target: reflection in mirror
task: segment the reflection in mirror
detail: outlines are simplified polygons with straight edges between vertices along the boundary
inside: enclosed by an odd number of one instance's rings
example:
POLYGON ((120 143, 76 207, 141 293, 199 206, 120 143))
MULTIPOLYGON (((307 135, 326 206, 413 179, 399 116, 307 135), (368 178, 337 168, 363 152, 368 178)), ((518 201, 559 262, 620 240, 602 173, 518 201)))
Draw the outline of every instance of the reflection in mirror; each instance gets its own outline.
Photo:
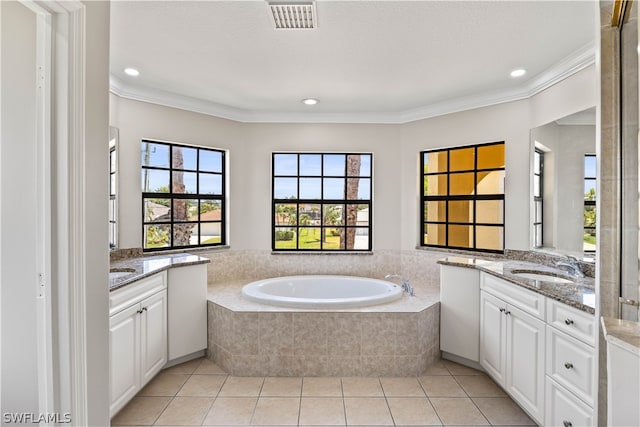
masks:
POLYGON ((117 209, 118 181, 117 177, 118 173, 118 129, 111 126, 109 128, 109 216, 109 246, 111 250, 117 248, 118 243, 117 220, 117 209))
POLYGON ((594 260, 596 247, 595 236, 595 199, 595 163, 595 106, 531 130, 531 145, 530 149, 531 165, 531 246, 535 249, 540 249, 558 254, 570 255, 587 260, 594 260))

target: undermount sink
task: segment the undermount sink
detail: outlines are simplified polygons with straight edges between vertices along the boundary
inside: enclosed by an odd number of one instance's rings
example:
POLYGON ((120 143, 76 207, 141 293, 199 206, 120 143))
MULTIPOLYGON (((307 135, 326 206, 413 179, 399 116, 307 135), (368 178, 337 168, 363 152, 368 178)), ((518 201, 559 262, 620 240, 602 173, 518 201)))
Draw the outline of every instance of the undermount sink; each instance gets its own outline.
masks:
POLYGON ((132 268, 111 268, 109 272, 109 278, 112 279, 124 277, 136 272, 136 270, 132 268))
POLYGON ((552 272, 537 271, 529 270, 514 270, 510 273, 519 277, 527 279, 543 281, 557 283, 573 283, 574 281, 565 277, 561 277, 556 274, 552 272))

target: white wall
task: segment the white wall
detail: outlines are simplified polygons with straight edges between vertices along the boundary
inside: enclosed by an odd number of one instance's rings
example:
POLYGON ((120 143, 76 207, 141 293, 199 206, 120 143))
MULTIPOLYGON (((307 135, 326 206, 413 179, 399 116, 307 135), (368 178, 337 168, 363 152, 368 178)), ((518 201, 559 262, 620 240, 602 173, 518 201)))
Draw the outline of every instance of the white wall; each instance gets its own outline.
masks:
POLYGON ((36 302, 36 219, 37 206, 36 193, 36 92, 35 87, 36 53, 36 15, 19 2, 0 2, 1 27, 1 103, 1 160, 0 173, 1 193, 0 232, 1 240, 0 261, 2 346, 1 361, 1 412, 19 413, 24 412, 38 413, 38 400, 36 302))
POLYGON ((84 180, 85 196, 83 209, 85 214, 85 239, 82 245, 86 248, 84 269, 86 286, 85 293, 86 325, 87 406, 88 424, 94 426, 109 425, 109 377, 108 292, 108 254, 109 250, 108 237, 108 205, 109 113, 109 47, 110 3, 105 1, 84 1, 86 21, 85 97, 84 162, 83 176, 84 180))
POLYGON ((506 141, 506 249, 530 249, 529 190, 530 183, 529 132, 534 125, 553 120, 595 105, 595 67, 590 67, 528 99, 397 125, 351 124, 247 124, 121 98, 112 95, 112 125, 120 128, 121 172, 120 179, 127 183, 120 195, 120 241, 122 247, 141 247, 140 154, 140 139, 151 138, 230 149, 230 228, 229 241, 233 249, 270 249, 270 152, 281 150, 369 151, 374 153, 374 208, 373 239, 374 249, 390 249, 413 250, 418 243, 420 213, 419 200, 418 152, 425 149, 499 141, 506 141))

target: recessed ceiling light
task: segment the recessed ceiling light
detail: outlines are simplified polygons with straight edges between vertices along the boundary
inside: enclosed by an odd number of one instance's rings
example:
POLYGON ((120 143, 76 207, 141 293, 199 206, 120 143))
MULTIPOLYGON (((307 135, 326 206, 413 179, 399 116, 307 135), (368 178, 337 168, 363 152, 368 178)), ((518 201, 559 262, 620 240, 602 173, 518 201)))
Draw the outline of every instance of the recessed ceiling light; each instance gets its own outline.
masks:
POLYGON ((306 105, 316 105, 318 102, 318 100, 313 98, 306 98, 308 99, 303 99, 302 103, 303 102, 306 105))
POLYGON ((136 69, 132 68, 125 68, 124 71, 127 75, 133 76, 137 76, 141 73, 136 69))
POLYGON ((520 69, 516 69, 510 72, 511 77, 520 77, 526 74, 526 70, 521 68, 520 69))

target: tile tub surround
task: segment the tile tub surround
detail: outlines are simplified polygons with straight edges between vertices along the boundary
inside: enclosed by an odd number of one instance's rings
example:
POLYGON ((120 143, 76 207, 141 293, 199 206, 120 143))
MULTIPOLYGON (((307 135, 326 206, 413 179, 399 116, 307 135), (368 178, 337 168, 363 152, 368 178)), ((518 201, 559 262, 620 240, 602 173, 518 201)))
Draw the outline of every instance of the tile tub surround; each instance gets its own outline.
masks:
POLYGON ((557 283, 528 279, 512 274, 512 271, 519 270, 546 272, 554 275, 559 270, 548 266, 524 261, 504 260, 492 260, 478 259, 471 257, 449 256, 437 262, 443 265, 449 265, 458 267, 473 268, 483 271, 535 292, 591 314, 595 314, 595 280, 590 277, 578 278, 572 277, 573 283, 557 283))
POLYGON ((122 277, 109 278, 109 287, 110 291, 135 282, 145 277, 161 272, 170 268, 201 264, 210 263, 209 257, 207 258, 187 253, 180 253, 178 254, 170 254, 130 258, 123 258, 110 262, 110 269, 132 269, 135 271, 130 274, 122 277))
POLYGON ((367 307, 326 311, 297 309, 264 305, 244 300, 239 292, 246 281, 240 281, 226 285, 210 285, 208 307, 208 357, 232 375, 241 376, 413 376, 421 374, 428 367, 439 360, 439 292, 424 287, 416 289, 417 297, 411 298, 405 295, 399 301, 367 307))

